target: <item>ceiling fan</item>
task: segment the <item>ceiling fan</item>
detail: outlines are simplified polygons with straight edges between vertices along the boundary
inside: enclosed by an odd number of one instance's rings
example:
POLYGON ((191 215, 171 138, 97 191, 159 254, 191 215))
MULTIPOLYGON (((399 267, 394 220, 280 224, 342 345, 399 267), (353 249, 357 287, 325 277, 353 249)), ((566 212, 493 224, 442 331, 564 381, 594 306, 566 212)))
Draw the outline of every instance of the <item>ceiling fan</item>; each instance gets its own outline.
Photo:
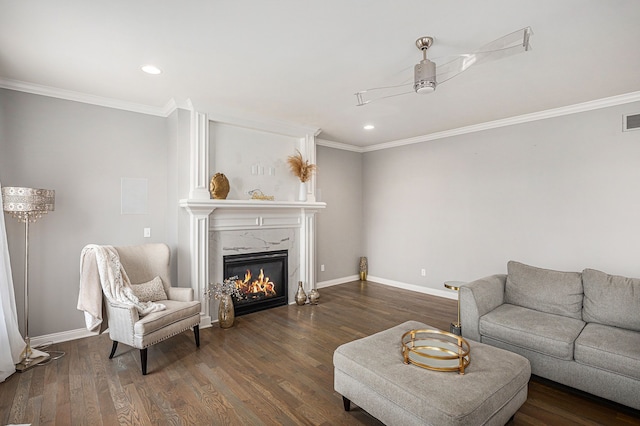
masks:
POLYGON ((413 93, 423 94, 435 91, 437 86, 466 70, 471 66, 488 62, 530 50, 530 38, 533 33, 531 27, 527 27, 497 39, 479 48, 471 53, 446 58, 438 65, 427 58, 427 51, 434 42, 434 38, 429 36, 418 38, 415 43, 418 49, 422 51, 423 59, 414 66, 414 82, 391 86, 386 86, 368 89, 355 93, 357 100, 357 106, 362 106, 378 100, 413 93), (413 86, 413 91, 405 91, 409 86, 413 86), (374 98, 366 99, 369 94, 374 94, 374 98))

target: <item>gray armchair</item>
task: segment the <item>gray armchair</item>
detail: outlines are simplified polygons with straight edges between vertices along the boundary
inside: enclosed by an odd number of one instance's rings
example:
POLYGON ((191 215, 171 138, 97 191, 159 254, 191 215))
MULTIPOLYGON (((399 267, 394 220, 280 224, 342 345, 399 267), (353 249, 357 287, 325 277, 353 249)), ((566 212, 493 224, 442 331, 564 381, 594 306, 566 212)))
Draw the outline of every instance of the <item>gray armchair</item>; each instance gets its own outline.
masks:
MULTIPOLYGON (((199 348, 200 301, 194 300, 193 289, 187 288, 172 287, 170 279, 170 248, 164 244, 146 244, 136 246, 114 247, 118 253, 122 267, 126 272, 132 284, 146 283, 160 276, 167 298, 158 302, 166 306, 165 310, 150 313, 144 316, 140 317, 135 307, 108 301, 105 296, 103 300, 108 320, 109 334, 113 344, 109 358, 112 359, 120 342, 140 350, 142 374, 147 375, 147 347, 193 328, 196 344, 199 348)), ((95 254, 90 254, 83 264, 83 269, 92 268, 97 268, 95 254)))

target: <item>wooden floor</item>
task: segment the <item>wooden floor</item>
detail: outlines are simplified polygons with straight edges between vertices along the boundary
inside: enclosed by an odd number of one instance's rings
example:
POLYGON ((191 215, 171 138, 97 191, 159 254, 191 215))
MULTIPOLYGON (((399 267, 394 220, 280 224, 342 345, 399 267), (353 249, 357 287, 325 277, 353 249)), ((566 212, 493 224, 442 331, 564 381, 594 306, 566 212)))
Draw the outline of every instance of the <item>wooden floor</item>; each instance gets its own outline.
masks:
MULTIPOLYGON (((234 328, 223 330, 216 326, 201 330, 201 347, 196 351, 192 332, 187 332, 149 348, 149 375, 141 376, 138 351, 121 344, 115 358, 108 360, 111 344, 107 335, 58 344, 49 349, 65 351, 66 356, 48 365, 13 375, 0 385, 0 425, 19 423, 69 425, 162 424, 227 425, 380 425, 378 421, 357 407, 345 413, 340 396, 333 389, 332 353, 341 344, 380 331, 408 320, 417 320, 445 330, 456 315, 456 302, 372 283, 355 282, 321 289, 320 305, 287 306, 238 317, 234 328)), ((615 404, 577 394, 534 378, 530 383, 528 399, 510 425, 640 425, 640 413, 615 404)))

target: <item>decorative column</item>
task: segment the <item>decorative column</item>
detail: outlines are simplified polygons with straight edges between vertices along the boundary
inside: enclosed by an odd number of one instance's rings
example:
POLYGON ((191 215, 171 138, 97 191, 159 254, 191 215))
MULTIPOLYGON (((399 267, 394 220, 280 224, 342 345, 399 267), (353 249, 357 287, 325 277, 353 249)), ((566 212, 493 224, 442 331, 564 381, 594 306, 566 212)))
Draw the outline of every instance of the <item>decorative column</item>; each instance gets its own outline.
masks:
POLYGON ((190 238, 190 268, 191 286, 194 292, 195 299, 201 301, 201 317, 200 328, 211 326, 210 304, 209 301, 205 296, 209 281, 209 218, 215 207, 208 205, 200 205, 196 202, 191 202, 188 200, 181 200, 180 206, 185 208, 189 212, 190 220, 189 226, 190 238))
POLYGON ((190 178, 189 199, 202 199, 206 200, 210 199, 209 188, 208 189, 209 172, 208 168, 209 162, 209 122, 207 114, 199 112, 192 108, 191 110, 190 139, 190 178))
POLYGON ((209 217, 215 208, 207 203, 210 199, 208 186, 209 144, 209 123, 207 114, 196 111, 191 104, 190 135, 190 141, 189 200, 181 200, 180 205, 189 212, 189 225, 190 281, 196 299, 201 301, 201 327, 207 327, 211 325, 210 306, 209 300, 204 295, 207 289, 209 280, 209 217))
POLYGON ((303 281, 303 285, 307 291, 315 287, 315 216, 316 210, 310 210, 302 208, 301 211, 301 223, 299 235, 300 269, 300 280, 303 281))

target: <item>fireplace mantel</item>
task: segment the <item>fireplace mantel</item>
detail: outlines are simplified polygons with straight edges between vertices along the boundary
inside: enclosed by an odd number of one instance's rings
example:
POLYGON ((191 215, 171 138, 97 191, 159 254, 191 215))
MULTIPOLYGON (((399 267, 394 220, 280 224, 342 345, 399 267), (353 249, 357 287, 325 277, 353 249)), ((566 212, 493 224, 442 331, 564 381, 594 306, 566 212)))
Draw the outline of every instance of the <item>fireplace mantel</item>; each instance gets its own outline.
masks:
POLYGON ((184 199, 180 201, 180 206, 189 209, 208 210, 212 211, 216 209, 245 209, 248 211, 253 211, 277 209, 322 209, 326 207, 326 203, 322 202, 277 201, 251 200, 242 200, 210 199, 206 200, 196 199, 184 199))
MULTIPOLYGON (((296 182, 293 177, 283 178, 286 168, 283 158, 291 152, 298 151, 313 164, 316 155, 315 137, 321 130, 312 128, 255 125, 249 122, 199 112, 190 104, 190 114, 188 126, 178 126, 178 133, 182 139, 188 137, 188 185, 185 189, 186 198, 179 200, 179 204, 188 214, 188 218, 179 214, 180 232, 184 232, 187 218, 188 222, 188 239, 178 239, 182 251, 189 252, 189 257, 178 257, 178 271, 179 275, 188 268, 188 277, 195 296, 202 301, 201 328, 211 325, 211 302, 204 296, 209 282, 225 278, 216 263, 227 247, 217 248, 210 254, 210 246, 216 242, 251 238, 262 241, 262 236, 291 235, 289 246, 294 255, 289 257, 289 263, 293 262, 295 267, 290 269, 289 280, 302 281, 305 288, 309 289, 315 286, 315 214, 326 207, 326 203, 315 201, 315 176, 311 178, 307 187, 308 202, 239 199, 219 200, 209 199, 210 166, 216 170, 227 169, 231 163, 239 165, 231 172, 231 182, 235 178, 239 183, 256 182, 254 170, 255 162, 266 161, 259 169, 269 171, 260 178, 275 190, 274 195, 282 199, 292 199, 296 182), (210 139, 209 130, 211 124, 216 130, 210 139), (253 160, 254 153, 258 159, 253 160)), ((257 176, 262 175, 265 171, 258 171, 257 176)), ((178 149, 179 153, 184 144, 180 144, 178 149)))

